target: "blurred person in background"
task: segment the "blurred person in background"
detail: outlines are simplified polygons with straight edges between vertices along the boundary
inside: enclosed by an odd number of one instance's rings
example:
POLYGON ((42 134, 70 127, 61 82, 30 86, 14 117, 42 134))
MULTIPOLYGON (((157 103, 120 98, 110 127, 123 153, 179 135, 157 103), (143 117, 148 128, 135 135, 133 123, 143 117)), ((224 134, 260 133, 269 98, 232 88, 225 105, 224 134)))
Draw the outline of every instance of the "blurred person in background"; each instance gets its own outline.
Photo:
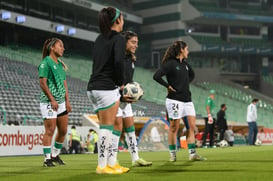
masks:
POLYGON ((217 129, 219 132, 220 133, 219 142, 223 140, 224 138, 225 132, 227 129, 227 121, 225 112, 227 109, 226 104, 222 104, 220 109, 217 114, 217 119, 216 121, 217 129))
POLYGON ((215 104, 214 100, 215 96, 215 90, 212 89, 211 91, 210 89, 210 93, 206 100, 206 107, 207 117, 204 118, 205 122, 205 128, 204 133, 202 137, 203 143, 202 141, 202 146, 203 148, 207 148, 206 141, 208 133, 209 135, 209 146, 210 148, 217 147, 214 145, 214 141, 215 125, 215 104))
POLYGON ((227 142, 228 142, 229 146, 233 146, 234 142, 234 133, 232 129, 232 126, 228 126, 228 128, 225 132, 225 136, 224 137, 227 142))
POLYGON ((254 145, 257 137, 258 129, 256 121, 257 121, 257 109, 256 104, 257 104, 259 100, 255 98, 255 99, 252 100, 251 104, 248 105, 247 110, 247 121, 249 130, 248 135, 248 144, 250 145, 254 145))
POLYGON ((75 126, 73 125, 71 128, 71 132, 69 138, 69 153, 72 154, 74 150, 75 154, 79 154, 81 151, 81 140, 80 136, 77 131, 75 126))
POLYGON ((41 89, 40 104, 40 108, 42 116, 44 122, 45 132, 43 138, 44 167, 50 167, 55 166, 54 162, 60 165, 66 164, 61 159, 59 155, 61 151, 64 140, 67 132, 68 118, 68 113, 71 112, 71 106, 69 101, 67 84, 66 79, 66 75, 67 67, 62 60, 58 58, 63 56, 64 48, 64 44, 60 39, 56 38, 50 38, 45 41, 43 47, 43 53, 42 57, 43 59, 38 68, 39 72, 39 80, 41 89), (51 146, 52 138, 54 133, 57 126, 57 133, 54 144, 52 151, 51 146))
POLYGON ((98 137, 98 135, 96 131, 92 129, 90 129, 88 134, 87 137, 86 145, 89 152, 94 153, 98 153, 97 143, 98 137))

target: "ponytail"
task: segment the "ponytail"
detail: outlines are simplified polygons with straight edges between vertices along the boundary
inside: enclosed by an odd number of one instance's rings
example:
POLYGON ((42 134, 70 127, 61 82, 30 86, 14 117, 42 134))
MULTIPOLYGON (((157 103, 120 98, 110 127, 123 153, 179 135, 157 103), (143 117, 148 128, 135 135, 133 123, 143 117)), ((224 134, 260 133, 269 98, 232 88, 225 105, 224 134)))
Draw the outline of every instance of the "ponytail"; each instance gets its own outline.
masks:
POLYGON ((104 8, 99 12, 98 17, 99 24, 100 30, 104 37, 109 37, 111 33, 111 28, 114 23, 115 23, 118 18, 120 18, 121 13, 119 9, 111 7, 106 7, 108 8, 104 8))
POLYGON ((183 41, 175 41, 166 51, 162 60, 162 64, 163 63, 170 59, 175 59, 180 53, 181 48, 183 49, 188 45, 183 41))
POLYGON ((43 59, 47 56, 49 56, 52 45, 53 47, 58 40, 59 42, 59 39, 57 38, 50 38, 52 39, 47 39, 44 43, 42 51, 42 59, 43 59))

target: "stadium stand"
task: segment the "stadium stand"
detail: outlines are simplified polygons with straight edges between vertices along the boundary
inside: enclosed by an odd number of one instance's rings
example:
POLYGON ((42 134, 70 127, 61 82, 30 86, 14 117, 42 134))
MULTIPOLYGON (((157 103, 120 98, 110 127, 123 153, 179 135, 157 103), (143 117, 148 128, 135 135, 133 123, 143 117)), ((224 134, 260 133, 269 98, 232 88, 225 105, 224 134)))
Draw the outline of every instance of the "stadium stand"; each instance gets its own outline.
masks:
MULTIPOLYGON (((32 65, 24 62, 13 61, 4 57, 0 57, 1 67, 0 79, 1 83, 1 99, 0 99, 2 107, 6 113, 6 122, 12 122, 20 120, 19 124, 27 125, 34 124, 42 124, 40 113, 39 102, 40 89, 38 79, 38 75, 37 66, 32 65)), ((85 91, 83 91, 86 86, 86 83, 77 79, 69 77, 68 75, 67 80, 69 83, 70 100, 73 107, 73 111, 70 115, 70 119, 69 124, 77 125, 81 125, 81 116, 83 113, 92 112, 85 91)))
MULTIPOLYGON (((1 105, 3 105, 3 109, 6 113, 6 122, 13 122, 13 120, 21 120, 19 124, 41 124, 39 105, 39 101, 40 89, 38 81, 38 76, 37 65, 39 64, 40 56, 39 52, 31 49, 21 48, 17 47, 16 50, 9 48, 0 47, 2 56, 0 60, 1 64, 0 83, 2 96, 0 100, 1 105), (6 58, 2 55, 8 56, 6 58)), ((74 125, 81 125, 82 115, 88 113, 93 113, 93 109, 90 104, 86 95, 86 87, 92 67, 92 61, 72 57, 74 58, 64 58, 65 63, 68 65, 69 69, 67 78, 71 104, 73 109, 72 113, 70 113, 69 124, 74 125)), ((135 111, 135 115, 144 116, 149 116, 160 115, 165 106, 159 105, 154 105, 155 103, 150 102, 148 90, 146 95, 148 101, 142 100, 133 105, 135 111)), ((141 74, 152 77, 149 75, 142 70, 141 74)))
MULTIPOLYGON (((245 122, 246 118, 246 110, 247 106, 256 96, 253 95, 236 88, 237 87, 232 87, 222 83, 198 82, 197 85, 204 88, 206 90, 215 89, 217 94, 216 101, 216 102, 221 103, 217 105, 219 105, 222 103, 226 103, 228 108, 227 113, 228 120, 235 120, 242 123, 245 122)), ((258 106, 258 116, 259 124, 266 126, 270 126, 270 122, 272 115, 271 117, 273 110, 273 105, 259 98, 260 100, 258 106)))
MULTIPOLYGON (((24 47, 10 48, 0 46, 1 54, 10 57, 8 58, 1 58, 1 87, 1 91, 3 96, 0 100, 3 104, 3 108, 6 112, 6 118, 7 122, 20 118, 22 124, 40 124, 39 96, 40 90, 37 79, 38 75, 37 66, 40 60, 40 55, 39 51, 24 47), (10 58, 15 59, 20 61, 11 61, 10 58)), ((252 100, 253 96, 233 87, 224 84, 205 82, 198 82, 191 85, 192 96, 198 118, 206 117, 205 104, 205 99, 208 95, 208 90, 213 89, 217 90, 216 104, 217 110, 222 103, 226 103, 228 107, 227 114, 229 120, 244 124, 245 122, 246 108, 249 102, 252 100)), ((63 58, 69 67, 68 76, 68 84, 70 96, 70 100, 74 111, 70 115, 69 124, 81 125, 82 115, 86 113, 94 113, 86 95, 86 86, 92 66, 92 61, 83 58, 75 57, 65 57, 63 58)), ((140 82, 144 89, 144 96, 139 102, 133 105, 135 111, 135 115, 140 116, 165 116, 165 105, 166 89, 153 80, 153 71, 138 67, 135 71, 135 81, 140 82)), ((262 124, 266 126, 270 124, 270 118, 273 108, 271 104, 261 101, 259 105, 259 111, 262 124)))

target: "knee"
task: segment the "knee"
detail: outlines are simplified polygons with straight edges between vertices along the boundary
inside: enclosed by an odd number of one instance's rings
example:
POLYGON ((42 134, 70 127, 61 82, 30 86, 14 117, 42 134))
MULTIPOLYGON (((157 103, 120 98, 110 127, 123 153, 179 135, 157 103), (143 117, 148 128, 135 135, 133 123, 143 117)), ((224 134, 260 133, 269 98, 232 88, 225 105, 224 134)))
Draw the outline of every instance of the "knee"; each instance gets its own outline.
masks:
POLYGON ((67 132, 67 127, 64 128, 60 129, 59 130, 59 135, 61 136, 65 136, 67 132))
POLYGON ((45 130, 45 135, 49 137, 52 137, 54 134, 55 129, 49 128, 45 130))
POLYGON ((171 133, 176 133, 178 130, 179 129, 175 126, 171 126, 169 130, 171 133))

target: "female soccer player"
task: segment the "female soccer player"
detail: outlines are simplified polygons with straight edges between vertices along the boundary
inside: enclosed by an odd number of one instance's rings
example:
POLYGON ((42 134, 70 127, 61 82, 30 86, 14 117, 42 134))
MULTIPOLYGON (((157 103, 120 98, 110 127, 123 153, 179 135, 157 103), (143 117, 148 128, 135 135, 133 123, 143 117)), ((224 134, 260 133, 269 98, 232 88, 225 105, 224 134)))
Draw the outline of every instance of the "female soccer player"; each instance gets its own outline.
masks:
POLYGON ((164 56, 162 61, 162 65, 160 69, 156 71, 153 78, 162 85, 167 88, 168 94, 166 100, 166 107, 170 121, 170 126, 168 138, 169 145, 170 159, 172 162, 176 161, 176 137, 179 127, 180 119, 186 116, 188 121, 189 127, 189 134, 187 139, 189 154, 189 160, 195 161, 196 160, 204 160, 204 158, 196 154, 195 146, 195 137, 194 133, 195 123, 195 111, 193 103, 191 99, 191 94, 189 88, 189 84, 194 78, 194 73, 191 67, 186 61, 189 52, 188 47, 186 43, 182 41, 176 41, 167 49, 164 56), (161 77, 166 76, 167 82, 161 77))
POLYGON ((123 17, 119 9, 111 7, 108 7, 101 10, 98 15, 100 29, 101 33, 96 39, 93 50, 93 69, 88 83, 87 94, 98 117, 100 126, 98 134, 98 165, 96 169, 96 174, 118 174, 123 173, 123 169, 114 167, 116 165, 110 165, 108 161, 112 155, 111 151, 113 126, 118 109, 120 96, 119 91, 119 86, 121 90, 124 85, 124 68, 125 42, 124 37, 120 35, 124 25, 123 17), (111 153, 107 153, 109 149, 111 153))
POLYGON ((44 122, 45 132, 43 138, 44 165, 44 167, 50 167, 55 166, 53 162, 54 162, 60 165, 66 164, 61 160, 59 156, 61 148, 67 132, 68 118, 68 113, 71 112, 71 106, 69 102, 68 92, 66 78, 66 74, 67 66, 58 58, 63 55, 64 49, 63 43, 60 39, 54 38, 46 40, 43 46, 43 59, 39 67, 39 74, 40 86, 42 90, 40 98, 40 108, 44 122), (52 137, 54 133, 56 126, 58 131, 57 134, 52 152, 51 151, 51 145, 52 137))
MULTIPOLYGON (((145 161, 145 160, 139 157, 135 132, 133 112, 129 97, 122 97, 116 120, 114 125, 113 138, 113 151, 114 157, 109 161, 114 162, 111 164, 117 164, 117 156, 119 140, 121 135, 123 126, 125 131, 125 139, 129 149, 132 161, 132 166, 148 166, 152 165, 152 162, 145 161)), ((138 46, 138 37, 136 33, 131 31, 126 31, 122 33, 126 40, 125 73, 125 84, 133 81, 133 76, 135 67, 135 63, 136 59, 135 53, 138 46)))

